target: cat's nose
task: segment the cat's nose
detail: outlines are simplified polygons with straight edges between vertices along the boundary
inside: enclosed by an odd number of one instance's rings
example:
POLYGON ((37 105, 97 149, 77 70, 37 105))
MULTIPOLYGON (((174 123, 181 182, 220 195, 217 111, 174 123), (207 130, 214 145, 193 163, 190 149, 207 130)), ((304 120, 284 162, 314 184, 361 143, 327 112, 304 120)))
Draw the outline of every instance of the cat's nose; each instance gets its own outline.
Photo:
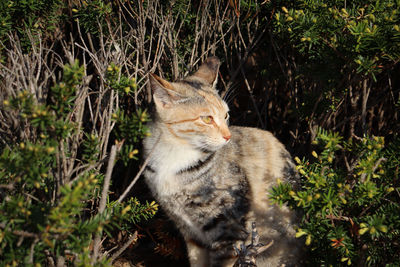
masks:
POLYGON ((231 135, 227 135, 222 137, 227 141, 229 141, 231 137, 231 135))

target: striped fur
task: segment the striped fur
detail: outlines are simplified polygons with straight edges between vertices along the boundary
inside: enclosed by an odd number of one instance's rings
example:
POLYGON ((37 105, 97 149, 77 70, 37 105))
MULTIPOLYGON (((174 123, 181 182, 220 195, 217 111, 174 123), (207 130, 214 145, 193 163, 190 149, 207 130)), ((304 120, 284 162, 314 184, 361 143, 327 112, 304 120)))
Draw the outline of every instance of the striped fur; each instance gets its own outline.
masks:
POLYGON ((249 241, 252 221, 256 223, 262 243, 266 244, 273 240, 274 245, 256 259, 258 266, 289 266, 298 264, 299 247, 294 237, 294 225, 297 217, 285 207, 280 208, 269 203, 267 197, 268 190, 275 184, 277 179, 296 181, 297 176, 290 156, 283 146, 271 133, 257 129, 241 127, 228 127, 227 120, 228 107, 218 94, 214 87, 216 82, 219 62, 217 58, 209 58, 196 73, 179 82, 171 83, 153 75, 151 81, 156 109, 156 118, 150 126, 152 135, 144 140, 144 147, 147 155, 155 147, 145 171, 146 181, 155 196, 182 233, 187 243, 189 258, 192 266, 232 266, 235 261, 234 246, 249 241), (211 116, 211 120, 206 119, 211 116))

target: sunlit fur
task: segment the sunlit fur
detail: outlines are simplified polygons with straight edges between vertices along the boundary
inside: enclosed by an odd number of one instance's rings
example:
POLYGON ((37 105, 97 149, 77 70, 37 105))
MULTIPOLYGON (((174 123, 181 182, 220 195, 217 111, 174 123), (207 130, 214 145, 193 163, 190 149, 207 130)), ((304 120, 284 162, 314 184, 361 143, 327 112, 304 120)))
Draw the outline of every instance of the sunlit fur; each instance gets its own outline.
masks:
POLYGON ((284 147, 271 133, 257 129, 241 127, 228 127, 227 114, 229 110, 226 104, 220 97, 214 87, 217 75, 219 61, 213 57, 200 67, 199 71, 181 81, 171 83, 153 75, 151 83, 156 111, 154 122, 150 125, 151 136, 145 139, 144 146, 147 157, 152 150, 148 166, 145 172, 146 181, 155 196, 169 216, 176 224, 187 242, 188 254, 192 266, 232 266, 236 259, 233 246, 250 241, 251 223, 255 221, 260 237, 260 242, 267 244, 273 240, 274 244, 263 254, 257 258, 257 266, 290 266, 299 265, 299 245, 294 236, 295 214, 285 207, 272 206, 268 200, 268 191, 278 179, 295 182, 297 177, 289 154, 284 147), (212 116, 212 122, 201 118, 212 116))

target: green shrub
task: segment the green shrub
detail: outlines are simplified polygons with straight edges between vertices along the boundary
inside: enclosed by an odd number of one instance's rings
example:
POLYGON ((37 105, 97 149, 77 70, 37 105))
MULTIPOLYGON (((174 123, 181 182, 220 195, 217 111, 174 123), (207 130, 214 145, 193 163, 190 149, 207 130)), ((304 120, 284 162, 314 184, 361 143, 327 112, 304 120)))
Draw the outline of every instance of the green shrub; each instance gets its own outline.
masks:
MULTIPOLYGON (((26 135, 2 148, 0 158, 0 252, 3 264, 24 266, 57 263, 80 266, 107 265, 110 261, 105 257, 95 257, 91 248, 94 236, 106 233, 110 236, 113 230, 122 230, 132 231, 132 225, 142 219, 147 219, 153 216, 159 207, 154 202, 142 204, 134 197, 122 203, 110 200, 107 191, 105 196, 101 195, 105 186, 105 175, 100 168, 91 168, 90 165, 99 161, 99 141, 95 135, 84 132, 76 122, 71 121, 71 114, 84 73, 84 68, 76 62, 65 66, 63 80, 51 88, 51 104, 38 104, 33 96, 26 91, 21 92, 17 96, 3 101, 3 111, 13 113, 23 126, 30 131, 26 135), (80 160, 89 165, 80 165, 80 171, 68 180, 61 168, 67 168, 60 161, 73 159, 77 165, 80 160), (71 136, 82 136, 82 151, 80 157, 74 158, 68 148, 71 136), (105 209, 96 211, 98 202, 104 197, 108 199, 105 209)), ((119 116, 118 125, 129 123, 134 127, 118 132, 117 136, 124 139, 136 133, 136 144, 146 131, 141 124, 147 119, 142 111, 141 120, 134 120, 119 116)), ((128 152, 117 155, 117 159, 123 159, 125 162, 132 158, 128 152)), ((120 85, 120 81, 109 79, 110 86, 120 85)), ((132 148, 134 143, 130 140, 128 147, 132 148)), ((120 74, 124 82, 126 77, 120 74)), ((113 167, 114 161, 107 168, 113 167)), ((132 87, 137 86, 131 82, 132 87)))
POLYGON ((284 7, 275 14, 276 31, 281 32, 289 37, 293 44, 300 53, 307 56, 308 64, 322 63, 319 67, 323 67, 323 71, 334 68, 347 70, 356 69, 359 74, 371 77, 376 80, 375 75, 397 61, 400 56, 400 49, 397 44, 400 40, 399 16, 400 8, 398 1, 353 1, 346 5, 346 1, 318 1, 296 1, 291 3, 289 8, 284 7), (323 66, 323 63, 330 63, 323 66))
POLYGON ((101 32, 107 34, 111 29, 107 29, 107 23, 114 22, 113 16, 116 14, 113 14, 111 2, 107 2, 102 0, 96 0, 94 1, 84 1, 81 6, 76 8, 72 9, 75 18, 79 19, 79 21, 85 30, 86 31, 92 34, 97 35, 101 32))
POLYGON ((289 184, 281 183, 272 190, 271 195, 273 202, 281 204, 286 203, 293 209, 300 210, 303 215, 296 237, 305 237, 305 245, 309 248, 310 254, 308 260, 311 265, 337 266, 341 263, 349 265, 368 266, 399 266, 400 258, 398 252, 400 248, 398 241, 400 237, 400 198, 399 175, 400 139, 398 138, 384 148, 384 137, 365 137, 359 140, 351 139, 345 142, 338 134, 320 130, 315 141, 321 152, 312 152, 313 158, 309 160, 296 158, 297 168, 302 177, 301 188, 295 189, 289 184))
POLYGON ((368 133, 372 133, 377 135, 389 133, 394 125, 366 114, 382 111, 374 108, 380 105, 391 112, 384 112, 392 119, 396 118, 398 110, 394 106, 400 101, 396 89, 393 98, 384 97, 393 92, 392 83, 392 77, 396 76, 398 63, 400 58, 400 16, 400 2, 391 0, 377 1, 321 1, 317 0, 305 1, 290 1, 292 2, 279 1, 271 5, 272 28, 273 37, 277 47, 277 57, 283 62, 280 66, 285 80, 289 80, 289 87, 295 96, 293 104, 290 108, 297 112, 297 116, 310 125, 323 127, 327 129, 335 129, 342 132, 346 138, 350 137, 354 134, 361 136, 368 133))
MULTIPOLYGON (((58 28, 60 23, 64 17, 62 11, 65 6, 64 1, 58 0, 19 0, 15 1, 9 0, 0 1, 0 42, 5 43, 8 41, 7 34, 18 34, 23 49, 27 49, 31 47, 31 37, 38 41, 37 35, 42 35, 48 37, 58 28), (31 32, 30 37, 27 33, 27 31, 31 32)), ((0 46, 0 52, 4 48, 0 46)))

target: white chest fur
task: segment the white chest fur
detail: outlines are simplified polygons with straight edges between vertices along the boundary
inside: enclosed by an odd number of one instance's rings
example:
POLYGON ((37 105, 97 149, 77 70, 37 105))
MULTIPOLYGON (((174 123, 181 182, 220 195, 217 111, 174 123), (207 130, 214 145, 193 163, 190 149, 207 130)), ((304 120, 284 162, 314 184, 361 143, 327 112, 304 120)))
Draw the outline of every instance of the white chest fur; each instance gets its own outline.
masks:
MULTIPOLYGON (((171 142, 171 140, 166 140, 162 136, 156 146, 149 162, 155 172, 151 178, 147 176, 147 180, 152 186, 154 191, 159 195, 171 195, 181 190, 181 182, 179 182, 176 173, 183 169, 196 164, 203 154, 200 151, 193 149, 190 145, 176 142, 171 142)), ((149 144, 153 142, 145 142, 145 146, 151 145, 149 144)))

